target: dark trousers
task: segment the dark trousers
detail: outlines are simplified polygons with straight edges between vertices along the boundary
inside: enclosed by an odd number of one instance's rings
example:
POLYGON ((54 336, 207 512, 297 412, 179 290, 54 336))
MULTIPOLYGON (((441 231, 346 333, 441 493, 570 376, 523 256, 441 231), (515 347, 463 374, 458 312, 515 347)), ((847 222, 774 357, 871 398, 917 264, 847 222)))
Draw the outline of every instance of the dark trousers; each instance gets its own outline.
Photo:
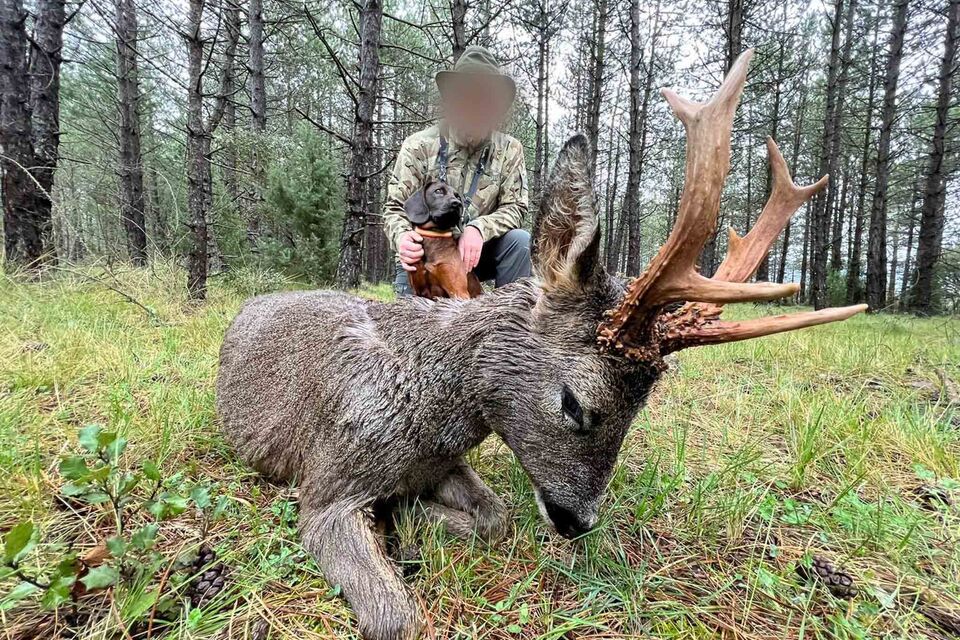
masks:
MULTIPOLYGON (((496 288, 531 275, 530 244, 530 234, 524 229, 512 229, 501 237, 492 239, 484 243, 479 262, 473 271, 480 281, 494 280, 496 288)), ((397 295, 414 295, 409 283, 407 273, 398 263, 394 288, 397 295)))

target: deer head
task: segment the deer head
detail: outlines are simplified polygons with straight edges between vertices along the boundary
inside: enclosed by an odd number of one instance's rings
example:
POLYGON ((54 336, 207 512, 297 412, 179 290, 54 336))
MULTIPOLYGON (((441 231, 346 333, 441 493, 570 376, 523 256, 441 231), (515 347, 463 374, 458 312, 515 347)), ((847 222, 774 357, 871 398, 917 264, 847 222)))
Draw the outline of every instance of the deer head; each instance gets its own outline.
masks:
POLYGON ((589 530, 595 523, 598 503, 609 479, 625 433, 664 367, 663 356, 687 347, 737 341, 845 319, 865 309, 865 305, 737 322, 719 320, 724 303, 772 300, 795 294, 796 284, 747 283, 793 213, 828 182, 825 177, 809 187, 795 186, 775 142, 768 140, 773 183, 770 196, 754 228, 742 238, 730 229, 728 253, 713 279, 700 275, 695 264, 704 245, 715 231, 723 186, 729 168, 731 127, 752 51, 741 55, 713 99, 700 105, 669 91, 662 92, 687 131, 686 175, 675 227, 644 273, 625 286, 606 273, 598 258, 600 237, 589 165, 590 145, 582 135, 569 139, 558 157, 543 197, 535 236, 534 263, 542 290, 532 310, 529 332, 513 332, 513 344, 498 343, 495 359, 511 369, 506 376, 502 366, 488 379, 495 399, 486 418, 516 454, 533 483, 542 515, 563 535, 574 536, 589 530), (684 303, 678 310, 667 310, 678 302, 684 303))

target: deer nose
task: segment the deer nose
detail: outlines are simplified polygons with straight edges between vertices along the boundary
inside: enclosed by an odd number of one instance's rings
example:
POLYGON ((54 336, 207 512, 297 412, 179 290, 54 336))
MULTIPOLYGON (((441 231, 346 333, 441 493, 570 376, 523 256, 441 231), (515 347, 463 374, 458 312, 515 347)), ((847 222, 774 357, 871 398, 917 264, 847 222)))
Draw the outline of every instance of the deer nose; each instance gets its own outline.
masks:
POLYGON ((596 521, 595 517, 584 518, 575 512, 567 508, 552 502, 548 500, 544 500, 544 506, 552 524, 559 534, 564 537, 570 539, 575 538, 590 531, 594 525, 596 521))

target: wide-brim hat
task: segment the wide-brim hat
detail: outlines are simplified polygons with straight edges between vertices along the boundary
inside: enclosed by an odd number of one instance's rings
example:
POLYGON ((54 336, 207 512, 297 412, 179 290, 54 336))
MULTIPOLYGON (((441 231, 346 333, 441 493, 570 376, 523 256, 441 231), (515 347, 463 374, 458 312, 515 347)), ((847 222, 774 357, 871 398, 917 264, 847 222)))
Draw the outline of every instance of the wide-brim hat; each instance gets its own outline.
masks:
POLYGON ((449 81, 455 78, 472 75, 481 75, 494 78, 505 88, 511 105, 516 95, 516 85, 512 77, 502 71, 498 60, 490 51, 483 47, 474 45, 466 48, 452 69, 439 71, 435 75, 435 81, 442 96, 449 81))

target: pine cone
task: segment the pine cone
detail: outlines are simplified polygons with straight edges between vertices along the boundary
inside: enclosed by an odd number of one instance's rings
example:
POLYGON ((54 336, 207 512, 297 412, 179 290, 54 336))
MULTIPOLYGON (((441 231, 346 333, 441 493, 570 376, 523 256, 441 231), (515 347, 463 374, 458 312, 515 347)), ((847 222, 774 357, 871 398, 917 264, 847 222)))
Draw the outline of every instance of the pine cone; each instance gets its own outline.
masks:
POLYGON ((197 559, 192 566, 196 575, 192 580, 188 589, 187 594, 193 607, 200 607, 207 603, 217 596, 225 585, 228 569, 226 565, 217 561, 216 551, 205 545, 199 551, 197 559))
POLYGON ((921 502, 922 506, 927 509, 935 511, 941 506, 953 507, 954 503, 949 491, 941 487, 934 485, 922 485, 914 489, 914 493, 921 502))
POLYGON ((811 566, 807 567, 802 564, 798 564, 796 570, 801 577, 808 580, 820 580, 836 598, 853 599, 858 593, 852 576, 845 572, 836 569, 832 563, 822 556, 814 555, 811 566))

